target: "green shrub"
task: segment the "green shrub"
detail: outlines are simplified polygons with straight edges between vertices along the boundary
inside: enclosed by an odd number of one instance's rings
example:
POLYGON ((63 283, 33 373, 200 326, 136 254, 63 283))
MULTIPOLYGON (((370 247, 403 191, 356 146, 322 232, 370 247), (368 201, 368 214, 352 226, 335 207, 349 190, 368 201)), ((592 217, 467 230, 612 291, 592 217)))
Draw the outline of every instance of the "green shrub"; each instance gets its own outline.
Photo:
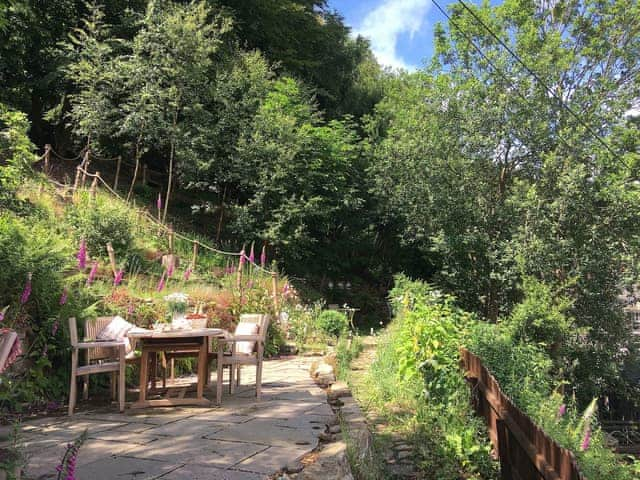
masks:
POLYGON ((86 241, 87 248, 91 256, 105 257, 107 253, 106 246, 109 241, 117 254, 123 255, 132 247, 134 235, 132 227, 135 221, 130 209, 123 203, 105 196, 98 196, 94 201, 85 192, 80 198, 76 205, 69 207, 67 211, 67 221, 74 228, 76 235, 76 241, 83 237, 86 241))
POLYGON ((345 337, 340 338, 336 346, 336 354, 337 376, 340 380, 346 380, 348 376, 349 368, 352 361, 362 352, 363 346, 362 339, 358 336, 356 336, 351 339, 343 338, 345 337))
POLYGON ((327 334, 338 337, 348 330, 349 324, 347 316, 341 312, 333 310, 326 310, 321 312, 317 319, 318 328, 327 334))

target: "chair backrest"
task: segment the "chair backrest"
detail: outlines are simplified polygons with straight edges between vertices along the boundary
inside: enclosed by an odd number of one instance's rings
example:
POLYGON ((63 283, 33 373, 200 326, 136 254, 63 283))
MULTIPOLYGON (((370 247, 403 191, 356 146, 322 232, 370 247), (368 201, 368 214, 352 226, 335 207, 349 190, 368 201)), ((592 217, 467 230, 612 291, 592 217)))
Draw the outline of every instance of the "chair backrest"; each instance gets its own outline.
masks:
MULTIPOLYGON (((92 320, 87 320, 84 327, 86 340, 95 340, 98 333, 109 324, 113 317, 98 317, 92 320)), ((114 358, 117 353, 115 348, 109 348, 99 347, 97 348, 91 348, 87 350, 87 361, 90 362, 93 360, 100 360, 114 358)), ((75 317, 69 317, 69 324, 71 345, 75 347, 78 343, 78 336, 77 323, 75 317)))
POLYGON ((254 323, 258 324, 258 334, 260 338, 263 343, 266 341, 266 337, 270 320, 270 315, 266 314, 240 314, 240 322, 247 323, 254 323))

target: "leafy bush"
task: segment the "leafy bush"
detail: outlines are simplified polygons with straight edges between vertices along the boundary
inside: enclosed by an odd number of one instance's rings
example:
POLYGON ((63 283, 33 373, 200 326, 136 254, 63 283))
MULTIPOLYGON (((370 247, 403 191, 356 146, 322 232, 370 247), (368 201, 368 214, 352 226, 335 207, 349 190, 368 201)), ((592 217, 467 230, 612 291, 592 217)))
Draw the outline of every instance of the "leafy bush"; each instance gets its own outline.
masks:
POLYGON ((456 480, 462 477, 478 479, 496 478, 496 467, 489 454, 490 448, 482 421, 475 417, 470 407, 469 391, 458 365, 459 347, 465 343, 476 320, 474 316, 456 307, 452 298, 441 294, 422 282, 415 282, 404 276, 398 276, 390 297, 395 317, 379 344, 376 358, 366 379, 364 389, 369 402, 412 441, 421 469, 436 478, 446 480, 456 480))
POLYGON ((97 256, 102 257, 106 256, 106 245, 110 242, 117 254, 125 254, 133 245, 133 236, 132 225, 135 220, 131 212, 126 205, 107 197, 99 196, 93 201, 88 194, 82 194, 79 200, 75 205, 68 208, 67 215, 67 220, 74 229, 78 240, 83 237, 86 241, 87 248, 91 256, 97 256))
POLYGON ((333 310, 326 310, 321 312, 317 319, 318 327, 327 334, 338 337, 349 329, 349 324, 347 316, 341 312, 333 310))
POLYGON ((337 377, 341 380, 346 380, 351 362, 360 354, 363 349, 363 344, 361 339, 358 335, 351 339, 343 338, 345 337, 340 338, 336 346, 336 355, 337 377))

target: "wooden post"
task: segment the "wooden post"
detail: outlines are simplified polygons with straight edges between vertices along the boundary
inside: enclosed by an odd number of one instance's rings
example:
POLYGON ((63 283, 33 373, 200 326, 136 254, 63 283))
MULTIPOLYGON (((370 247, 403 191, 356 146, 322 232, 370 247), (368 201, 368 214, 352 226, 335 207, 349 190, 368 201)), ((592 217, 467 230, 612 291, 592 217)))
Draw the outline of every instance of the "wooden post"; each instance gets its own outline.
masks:
POLYGON ((278 289, 278 285, 277 272, 273 272, 271 273, 272 281, 273 299, 274 303, 274 313, 277 319, 279 315, 278 289))
POLYGON ((244 262, 244 257, 243 259, 244 253, 244 247, 241 252, 239 266, 238 265, 237 275, 237 279, 236 283, 239 290, 241 289, 242 281, 242 274, 244 262))
POLYGON ((143 168, 142 183, 143 185, 147 185, 147 177, 148 173, 147 169, 148 169, 146 162, 144 165, 143 163, 143 168))
POLYGON ((86 173, 88 170, 89 165, 90 161, 90 150, 87 148, 86 152, 85 152, 81 166, 83 168, 82 181, 82 187, 84 188, 86 184, 86 177, 87 177, 86 173))
POLYGON ((90 187, 90 191, 91 199, 95 200, 97 193, 97 188, 98 180, 100 173, 101 172, 96 172, 90 187))
POLYGON ((116 273, 117 273, 115 257, 115 253, 113 248, 111 242, 108 242, 106 246, 110 262, 114 277, 115 277, 116 273))
POLYGON ((197 258, 198 252, 198 245, 199 245, 197 241, 195 241, 193 247, 193 256, 191 264, 191 270, 195 272, 197 258))
POLYGON ((73 190, 74 195, 79 187, 81 175, 81 168, 79 165, 76 169, 76 174, 73 189, 73 190))
POLYGON ((50 171, 50 164, 51 144, 46 144, 45 146, 44 159, 44 172, 47 176, 48 175, 50 171))
POLYGON ((117 161, 115 177, 113 186, 113 190, 116 191, 118 186, 120 172, 121 168, 122 158, 121 156, 117 156, 117 161))
POLYGON ((169 250, 169 254, 173 254, 174 252, 174 230, 172 224, 168 224, 168 238, 169 250))

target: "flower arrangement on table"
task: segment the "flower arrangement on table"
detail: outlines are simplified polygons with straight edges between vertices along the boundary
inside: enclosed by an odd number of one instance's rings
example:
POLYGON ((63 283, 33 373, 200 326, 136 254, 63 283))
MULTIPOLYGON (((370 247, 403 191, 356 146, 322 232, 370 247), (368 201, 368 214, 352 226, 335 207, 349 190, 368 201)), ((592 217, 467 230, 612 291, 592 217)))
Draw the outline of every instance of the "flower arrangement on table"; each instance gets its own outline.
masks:
POLYGON ((186 321, 185 316, 187 310, 189 298, 188 294, 176 292, 165 296, 164 299, 167 302, 169 314, 171 315, 171 322, 172 328, 190 328, 189 322, 186 321))

